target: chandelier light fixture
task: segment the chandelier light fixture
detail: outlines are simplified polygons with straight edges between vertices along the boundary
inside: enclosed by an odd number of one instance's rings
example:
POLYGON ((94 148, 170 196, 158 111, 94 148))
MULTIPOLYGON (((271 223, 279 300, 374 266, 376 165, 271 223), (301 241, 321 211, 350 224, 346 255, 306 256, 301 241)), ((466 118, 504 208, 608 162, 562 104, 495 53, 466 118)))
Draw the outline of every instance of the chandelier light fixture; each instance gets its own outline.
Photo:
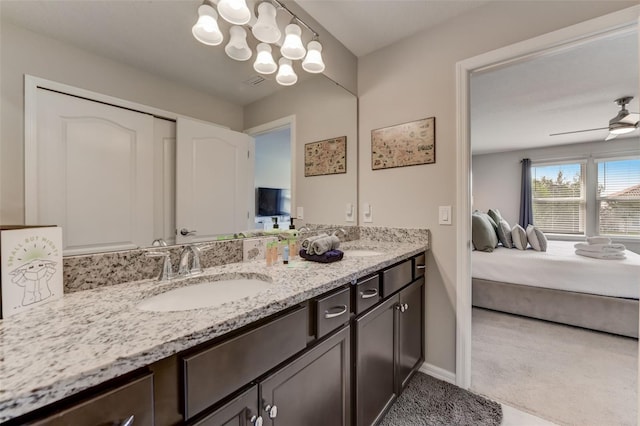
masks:
POLYGON ((258 42, 253 67, 256 72, 267 75, 277 72, 276 80, 279 84, 287 86, 295 84, 298 78, 293 67, 293 61, 302 60, 301 66, 304 71, 311 73, 322 73, 325 69, 322 54, 322 46, 318 40, 318 34, 301 19, 293 13, 278 0, 264 0, 257 4, 257 20, 253 15, 245 0, 213 0, 218 11, 209 0, 205 1, 198 9, 198 20, 192 28, 192 35, 201 43, 213 46, 221 45, 225 38, 218 25, 218 15, 232 25, 229 30, 229 40, 224 48, 227 56, 238 61, 247 61, 254 55, 247 41, 247 28, 258 42), (277 22, 277 14, 280 9, 291 15, 291 21, 284 29, 284 40, 277 22), (312 39, 305 48, 302 39, 302 26, 312 33, 312 39), (274 49, 272 45, 276 47, 275 51, 280 52, 281 58, 276 62, 273 56, 274 49))

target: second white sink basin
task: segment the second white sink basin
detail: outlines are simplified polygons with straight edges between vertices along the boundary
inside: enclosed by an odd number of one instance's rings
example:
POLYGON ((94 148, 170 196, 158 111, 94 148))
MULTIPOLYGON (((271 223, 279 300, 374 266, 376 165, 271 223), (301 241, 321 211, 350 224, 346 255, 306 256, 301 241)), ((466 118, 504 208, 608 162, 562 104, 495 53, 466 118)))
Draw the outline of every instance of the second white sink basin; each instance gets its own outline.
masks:
POLYGON ((137 305, 138 309, 145 311, 163 312, 174 311, 182 311, 203 308, 210 308, 247 297, 256 295, 268 289, 271 284, 269 282, 253 278, 241 278, 206 282, 189 285, 175 289, 147 298, 137 305))
POLYGON ((376 256, 384 254, 383 252, 375 251, 376 250, 356 249, 348 249, 344 251, 345 256, 362 257, 376 256))

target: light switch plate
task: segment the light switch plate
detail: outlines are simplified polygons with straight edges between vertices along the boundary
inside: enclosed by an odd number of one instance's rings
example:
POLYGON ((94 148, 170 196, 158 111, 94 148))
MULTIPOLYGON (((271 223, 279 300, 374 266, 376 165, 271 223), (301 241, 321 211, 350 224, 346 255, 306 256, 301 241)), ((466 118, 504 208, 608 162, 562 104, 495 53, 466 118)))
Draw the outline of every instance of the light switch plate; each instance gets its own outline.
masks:
POLYGON ((439 206, 439 224, 442 225, 450 225, 452 224, 452 220, 451 216, 452 214, 452 210, 451 206, 439 206))
POLYGON ((296 210, 296 218, 299 219, 304 219, 304 214, 303 207, 297 207, 296 210))
POLYGON ((363 206, 363 222, 367 223, 371 223, 373 222, 372 213, 372 206, 368 203, 364 203, 363 206))
POLYGON ((354 210, 353 205, 352 203, 348 203, 346 204, 345 215, 345 221, 348 222, 354 222, 354 210))

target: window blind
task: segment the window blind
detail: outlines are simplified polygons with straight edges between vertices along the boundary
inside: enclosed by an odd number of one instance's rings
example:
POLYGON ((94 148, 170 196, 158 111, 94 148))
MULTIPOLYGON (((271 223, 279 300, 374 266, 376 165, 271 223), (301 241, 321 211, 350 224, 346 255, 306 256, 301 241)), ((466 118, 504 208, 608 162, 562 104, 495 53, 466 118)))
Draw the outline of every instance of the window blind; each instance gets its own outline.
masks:
POLYGON ((564 234, 583 234, 585 227, 585 185, 584 181, 585 169, 585 163, 575 163, 566 164, 532 165, 532 188, 534 223, 544 232, 564 234))
POLYGON ((633 158, 629 159, 602 161, 598 161, 598 183, 597 192, 598 214, 598 225, 599 233, 603 235, 624 236, 640 236, 640 158, 633 158))

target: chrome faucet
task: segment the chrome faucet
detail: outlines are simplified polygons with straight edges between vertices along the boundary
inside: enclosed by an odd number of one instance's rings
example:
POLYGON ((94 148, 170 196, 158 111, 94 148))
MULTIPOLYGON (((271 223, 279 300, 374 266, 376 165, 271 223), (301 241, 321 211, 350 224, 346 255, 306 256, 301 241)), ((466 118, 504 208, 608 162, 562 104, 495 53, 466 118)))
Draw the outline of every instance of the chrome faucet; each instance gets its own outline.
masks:
POLYGON ((166 282, 171 280, 174 276, 170 254, 169 250, 165 251, 150 251, 146 253, 147 257, 164 257, 162 268, 157 280, 160 282, 166 282))
POLYGON ((200 256, 201 250, 196 245, 189 244, 182 247, 180 254, 178 272, 178 276, 182 276, 195 275, 202 273, 203 271, 200 264, 200 256), (190 254, 192 259, 190 264, 189 260, 190 254))

